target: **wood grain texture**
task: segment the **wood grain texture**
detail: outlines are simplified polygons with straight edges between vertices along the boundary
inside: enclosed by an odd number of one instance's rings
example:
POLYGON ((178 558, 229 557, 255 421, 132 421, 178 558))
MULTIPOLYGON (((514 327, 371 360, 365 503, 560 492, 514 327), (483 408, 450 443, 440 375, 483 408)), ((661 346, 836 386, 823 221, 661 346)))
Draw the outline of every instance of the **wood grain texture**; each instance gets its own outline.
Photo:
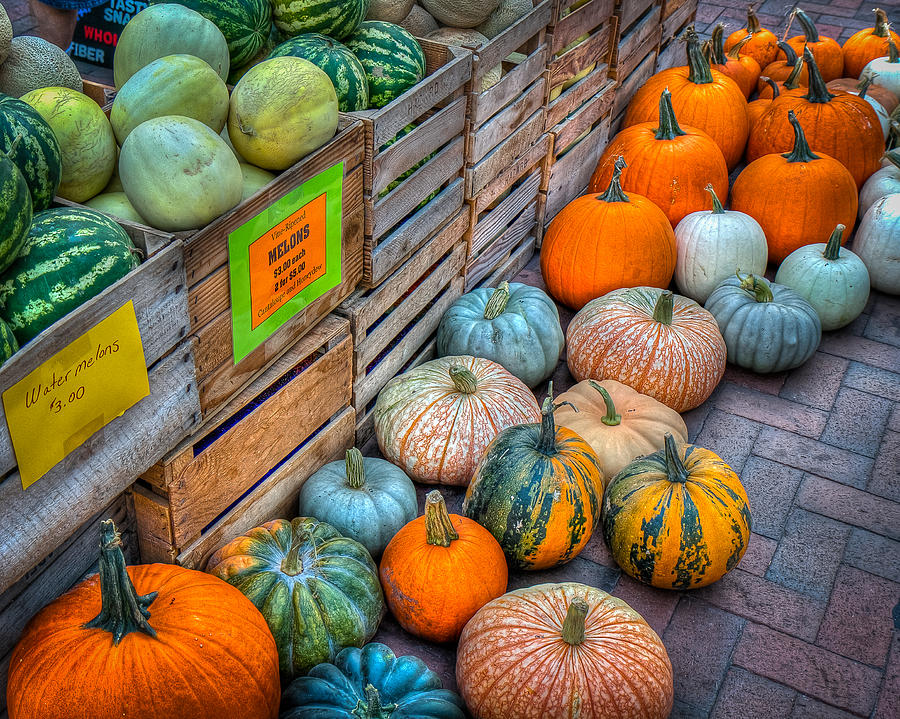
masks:
POLYGON ((527 241, 537 223, 537 198, 534 202, 522 211, 501 234, 494 239, 475 257, 470 259, 466 267, 466 292, 475 287, 479 282, 507 260, 514 251, 527 241))
POLYGON ((609 120, 608 116, 587 136, 551 165, 544 217, 544 227, 548 225, 559 211, 574 198, 584 193, 591 175, 608 142, 609 120))
POLYGON ((599 93, 607 85, 608 68, 607 64, 601 64, 596 67, 585 77, 565 90, 554 100, 548 101, 545 127, 546 131, 552 130, 562 123, 570 115, 577 111, 579 107, 599 93))
POLYGON ((478 163, 466 170, 466 198, 475 200, 479 212, 494 201, 495 197, 489 198, 482 194, 485 188, 500 176, 523 171, 521 159, 528 165, 527 158, 535 145, 541 141, 545 123, 544 109, 540 108, 513 134, 501 142, 478 163))
MULTIPOLYGON (((621 83, 617 88, 611 111, 612 115, 617 117, 625 111, 631 99, 637 91, 654 73, 657 63, 657 50, 651 50, 621 83)), ((615 135, 619 128, 611 130, 611 136, 615 135)))
POLYGON ((531 40, 537 38, 538 42, 543 41, 543 34, 550 20, 552 8, 551 0, 545 0, 535 5, 533 10, 520 18, 505 30, 493 38, 484 46, 478 49, 474 56, 473 79, 473 86, 479 88, 484 75, 501 62, 512 52, 518 51, 531 40))
POLYGON ((555 54, 582 35, 593 33, 599 28, 610 23, 614 17, 615 0, 592 0, 564 17, 559 17, 560 12, 566 8, 565 0, 559 2, 559 9, 549 31, 551 39, 549 41, 551 54, 555 54))
POLYGON ((650 10, 637 24, 626 33, 620 33, 619 41, 611 58, 609 76, 624 81, 628 78, 630 74, 650 52, 657 51, 662 37, 661 10, 660 6, 655 5, 650 10))
POLYGON ((528 87, 522 90, 519 96, 490 120, 473 133, 470 133, 466 159, 466 164, 470 166, 476 164, 491 150, 514 133, 538 111, 542 109, 546 96, 546 80, 540 76, 528 87))
POLYGON ((551 89, 571 78, 593 64, 608 64, 618 40, 616 29, 617 19, 613 18, 610 23, 604 26, 584 41, 555 59, 551 60, 548 66, 548 82, 551 89))
POLYGON ((519 216, 529 205, 533 205, 537 200, 539 193, 543 167, 537 166, 532 173, 494 209, 487 212, 481 217, 469 234, 469 243, 468 256, 470 261, 481 252, 484 248, 519 216))
MULTIPOLYGON (((617 0, 614 14, 619 20, 620 32, 623 34, 631 30, 636 21, 640 20, 647 11, 657 7, 661 10, 662 0, 617 0)), ((661 21, 661 17, 657 21, 661 21)))
POLYGON ((467 237, 470 241, 478 224, 482 222, 482 213, 486 212, 488 207, 495 203, 501 195, 531 173, 537 172, 541 179, 546 172, 545 168, 547 163, 552 142, 551 136, 547 134, 542 134, 530 144, 523 154, 512 161, 492 180, 485 185, 470 203, 472 210, 472 223, 467 237))
POLYGON ((663 34, 660 47, 655 64, 655 73, 673 67, 682 66, 686 64, 686 54, 685 45, 682 41, 683 31, 680 35, 672 38, 668 38, 663 34))
POLYGON ((557 158, 581 135, 592 128, 604 117, 610 113, 615 97, 615 81, 607 80, 598 93, 593 96, 562 122, 555 127, 550 133, 554 136, 553 149, 553 159, 557 158))
POLYGON ((662 0, 662 15, 663 19, 668 19, 678 11, 687 12, 696 12, 698 5, 698 0, 662 0))
POLYGON ((549 49, 546 43, 542 43, 525 58, 526 59, 506 72, 499 82, 483 92, 474 92, 470 95, 468 112, 472 127, 471 132, 475 132, 497 113, 518 99, 529 86, 543 74, 549 55, 549 49))
POLYGON ((495 288, 503 281, 510 281, 517 276, 522 269, 526 266, 536 251, 536 242, 534 237, 529 237, 516 249, 510 255, 506 260, 499 265, 492 273, 481 280, 475 287, 486 287, 495 288))
POLYGON ((668 7, 663 9, 663 24, 662 41, 665 42, 670 38, 674 38, 680 35, 683 29, 695 20, 698 4, 697 0, 687 0, 682 4, 675 8, 672 12, 667 14, 668 7))

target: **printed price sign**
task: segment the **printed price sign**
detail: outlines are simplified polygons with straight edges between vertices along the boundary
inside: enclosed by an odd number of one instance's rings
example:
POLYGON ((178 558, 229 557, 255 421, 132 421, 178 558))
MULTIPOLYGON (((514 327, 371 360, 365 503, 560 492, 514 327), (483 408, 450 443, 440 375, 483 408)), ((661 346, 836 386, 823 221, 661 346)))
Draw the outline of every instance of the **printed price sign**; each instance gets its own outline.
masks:
POLYGON ((129 301, 38 367, 2 394, 2 400, 23 486, 27 489, 92 435, 149 394, 149 384, 141 338, 133 304, 129 301))
POLYGON ((341 222, 343 163, 339 163, 293 190, 229 235, 229 265, 232 305, 234 363, 238 363, 298 312, 341 282, 341 222))

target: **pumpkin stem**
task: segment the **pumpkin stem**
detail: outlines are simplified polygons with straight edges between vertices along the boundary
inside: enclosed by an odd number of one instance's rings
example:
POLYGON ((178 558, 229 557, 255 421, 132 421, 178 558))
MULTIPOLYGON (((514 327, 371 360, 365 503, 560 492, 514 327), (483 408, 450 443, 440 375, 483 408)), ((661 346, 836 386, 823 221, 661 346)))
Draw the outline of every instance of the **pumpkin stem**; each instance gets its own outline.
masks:
POLYGON ((724 51, 724 39, 723 35, 724 27, 723 23, 718 23, 712 32, 710 40, 710 53, 711 61, 716 64, 723 65, 727 64, 727 58, 724 51))
POLYGON ((363 455, 359 449, 352 447, 346 451, 345 458, 345 470, 349 485, 352 489, 360 489, 365 483, 365 472, 363 455))
POLYGON ((621 177, 622 171, 627 165, 622 154, 615 159, 612 178, 606 191, 597 197, 597 199, 606 202, 630 202, 628 197, 623 191, 621 185, 621 177))
POLYGON ((111 633, 113 637, 113 643, 116 647, 123 637, 132 632, 139 631, 155 638, 157 633, 149 624, 150 613, 148 608, 156 598, 158 593, 154 592, 142 596, 138 595, 127 571, 122 550, 121 536, 111 518, 100 523, 100 548, 99 571, 101 602, 101 611, 94 619, 81 626, 86 629, 98 628, 111 633))
POLYGON ((687 28, 685 34, 687 45, 687 63, 689 70, 688 80, 695 84, 706 84, 714 82, 710 64, 703 55, 700 45, 699 35, 696 32, 693 25, 687 28))
POLYGON ((821 75, 814 57, 808 46, 804 48, 803 58, 808 67, 809 83, 809 89, 805 99, 812 103, 826 103, 831 101, 836 96, 830 93, 824 80, 821 75))
POLYGON ((780 41, 776 43, 780 50, 785 53, 786 59, 786 65, 796 65, 798 56, 795 50, 786 42, 780 41))
POLYGON ((873 11, 876 15, 874 26, 871 35, 879 37, 888 37, 888 19, 885 11, 879 8, 875 8, 873 11))
POLYGON ((665 455, 666 459, 667 475, 670 482, 679 482, 684 483, 689 479, 689 474, 682 461, 678 453, 677 446, 674 438, 671 433, 666 433, 665 438, 665 455))
POLYGON ((840 257, 841 240, 845 227, 843 224, 838 224, 831 234, 829 239, 823 252, 823 257, 827 260, 836 260, 840 257))
POLYGON ((561 634, 563 641, 571 645, 576 646, 584 642, 585 636, 585 623, 589 608, 587 602, 581 598, 577 597, 572 599, 567 610, 566 616, 563 622, 561 634))
POLYGON ((900 56, 892 35, 888 35, 888 62, 893 64, 900 62, 900 56))
POLYGON ((789 162, 810 162, 821 158, 813 153, 809 145, 802 127, 799 122, 793 110, 789 110, 788 114, 789 120, 794 130, 795 137, 794 146, 791 152, 781 155, 789 162))
POLYGON ((370 683, 364 687, 363 694, 363 699, 358 700, 357 705, 351 713, 351 714, 359 719, 389 719, 397 708, 397 704, 391 704, 383 705, 381 699, 379 691, 370 683))
POLYGON ((448 372, 455 387, 458 392, 464 394, 474 394, 477 390, 477 379, 473 372, 463 366, 458 364, 450 365, 448 372))
POLYGON ((453 526, 447 510, 444 498, 438 490, 432 490, 426 495, 425 510, 426 540, 427 544, 435 546, 449 547, 453 541, 458 539, 459 535, 453 526))
POLYGON ((712 198, 713 206, 712 214, 724 214, 724 210, 722 205, 711 183, 708 183, 704 189, 710 193, 712 198))
POLYGON ((537 449, 545 455, 551 455, 556 454, 556 431, 553 413, 556 408, 553 401, 553 384, 551 379, 549 384, 547 397, 543 400, 542 411, 541 433, 537 449))
POLYGON ((742 279, 738 271, 737 276, 740 281, 740 288, 755 296, 755 300, 761 303, 774 301, 773 293, 767 282, 762 278, 755 277, 752 273, 742 279))
POLYGON ((286 575, 292 577, 302 573, 304 568, 300 554, 303 544, 292 529, 291 544, 288 553, 282 561, 280 567, 281 572, 286 575))
POLYGON ((668 88, 665 88, 660 97, 659 106, 659 125, 655 132, 655 140, 674 140, 677 136, 682 136, 686 134, 680 127, 675 116, 671 101, 671 94, 668 88))
POLYGON ((759 80, 761 80, 770 86, 772 90, 772 100, 776 99, 780 94, 780 91, 777 82, 766 76, 760 76, 759 80))
POLYGON ((747 33, 753 34, 760 31, 761 27, 754 10, 754 6, 750 4, 747 11, 747 33))
POLYGON ((804 61, 802 57, 798 57, 794 63, 792 70, 784 82, 784 88, 789 90, 792 89, 796 89, 800 87, 800 78, 802 71, 804 61))
POLYGON ((896 167, 900 170, 900 151, 895 149, 886 152, 882 157, 887 159, 896 167))
POLYGON ((740 51, 747 42, 749 42, 752 37, 753 36, 748 34, 731 48, 727 54, 727 57, 731 59, 737 60, 739 59, 740 51))
POLYGON ((668 290, 664 290, 660 295, 657 300, 654 307, 653 318, 656 321, 666 325, 671 325, 673 316, 674 298, 672 291, 668 290))
POLYGON ((499 285, 493 292, 486 305, 483 317, 487 320, 492 320, 499 316, 504 312, 510 296, 509 285, 507 281, 503 281, 499 285))
POLYGON ((865 99, 868 90, 873 81, 874 77, 873 73, 868 73, 863 75, 863 76, 857 85, 858 95, 861 99, 865 99))
POLYGON ((807 43, 816 43, 820 42, 820 39, 817 28, 811 18, 800 8, 796 8, 793 13, 795 17, 799 22, 804 31, 807 43))
POLYGON ((616 408, 612 399, 607 390, 594 380, 589 380, 590 385, 601 394, 606 406, 606 415, 601 418, 601 422, 608 426, 618 426, 621 422, 621 415, 616 412, 616 408))

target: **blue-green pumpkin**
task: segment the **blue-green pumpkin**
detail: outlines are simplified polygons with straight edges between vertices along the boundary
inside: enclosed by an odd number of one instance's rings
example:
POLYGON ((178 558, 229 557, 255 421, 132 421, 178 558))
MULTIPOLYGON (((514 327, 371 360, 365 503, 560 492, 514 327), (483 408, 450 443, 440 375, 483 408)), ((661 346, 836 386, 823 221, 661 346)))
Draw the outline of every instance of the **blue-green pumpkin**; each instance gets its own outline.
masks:
POLYGON ((282 698, 280 719, 464 719, 466 715, 464 702, 456 693, 442 688, 441 678, 428 668, 422 660, 413 656, 396 657, 390 648, 380 643, 370 643, 361 648, 346 648, 339 653, 333 663, 322 663, 313 668, 307 676, 294 679, 284 692, 282 698))
POLYGON ((437 356, 454 355, 473 355, 496 361, 531 388, 544 381, 556 370, 565 341, 555 302, 541 289, 524 284, 503 282, 496 288, 479 288, 463 295, 453 303, 442 318, 437 331, 437 356))

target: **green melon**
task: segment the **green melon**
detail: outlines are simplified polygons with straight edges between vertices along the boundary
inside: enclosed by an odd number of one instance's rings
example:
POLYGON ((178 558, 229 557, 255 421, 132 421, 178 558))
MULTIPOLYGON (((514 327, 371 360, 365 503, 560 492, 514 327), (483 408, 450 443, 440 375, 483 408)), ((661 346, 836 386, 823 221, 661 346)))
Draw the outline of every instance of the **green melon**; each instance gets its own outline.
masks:
POLYGON ((57 191, 62 173, 62 161, 60 145, 50 126, 33 107, 23 101, 0 94, 0 152, 9 153, 10 158, 22 173, 30 190, 33 210, 37 212, 48 208, 57 191))
POLYGON ((299 35, 290 39, 274 48, 269 57, 292 56, 303 58, 311 62, 326 73, 331 80, 338 98, 339 110, 343 112, 365 110, 369 105, 368 82, 365 70, 356 57, 347 47, 333 39, 321 34, 310 33, 299 35))
POLYGON ((270 36, 268 36, 258 52, 249 62, 239 67, 233 67, 229 73, 227 83, 232 86, 236 85, 246 72, 252 67, 258 64, 268 58, 270 53, 275 46, 270 36))
POLYGON ((113 59, 114 81, 116 88, 121 88, 132 75, 155 59, 174 54, 189 54, 200 58, 208 63, 224 81, 228 77, 230 59, 227 41, 217 26, 200 14, 180 4, 166 3, 149 6, 132 17, 120 34, 113 59))
POLYGON ((262 188, 271 182, 276 176, 272 173, 247 163, 240 163, 240 167, 242 176, 242 193, 241 200, 242 202, 253 195, 262 188))
POLYGON ((320 33, 342 40, 358 28, 368 12, 369 0, 273 0, 273 20, 276 27, 288 37, 306 33, 320 33))
POLYGON ((32 91, 23 96, 22 100, 35 108, 51 127, 60 145, 62 161, 62 175, 57 194, 69 200, 80 203, 101 192, 108 183, 115 169, 116 157, 116 143, 112 128, 103 110, 92 100, 82 93, 67 88, 51 87, 32 91))
POLYGON ((123 191, 106 191, 85 202, 85 206, 112 217, 133 222, 144 225, 148 224, 135 209, 123 191))
MULTIPOLYGON (((180 0, 180 4, 198 12, 217 26, 226 39, 230 56, 230 65, 232 69, 243 67, 260 51, 269 34, 272 16, 272 7, 271 0, 180 0)), ((150 0, 150 5, 163 4, 160 0, 150 0)))
POLYGON ((117 140, 121 145, 135 127, 146 120, 165 115, 181 115, 199 120, 218 133, 223 129, 227 118, 229 102, 229 94, 225 82, 206 62, 194 56, 182 54, 175 54, 156 59, 138 71, 124 84, 115 97, 109 118, 117 140))
POLYGON ((24 177, 15 164, 5 155, 0 152, 0 273, 4 270, 15 260, 25 243, 32 220, 32 206, 30 193, 24 177))
POLYGON ((36 36, 19 36, 12 39, 8 56, 0 67, 0 91, 14 97, 19 97, 35 89, 53 86, 63 86, 79 91, 83 89, 82 79, 74 63, 64 51, 52 43, 36 36))
POLYGON ((12 330, 6 322, 0 319, 0 367, 19 349, 19 345, 12 330))
POLYGON ((365 70, 369 86, 369 107, 383 107, 408 90, 424 78, 426 69, 424 52, 416 39, 408 32, 397 25, 380 21, 364 21, 357 30, 346 41, 346 45, 357 57, 365 70))
POLYGON ((127 274, 138 265, 137 250, 122 227, 104 215, 89 209, 75 208, 55 208, 35 214, 23 249, 18 258, 0 277, 0 317, 8 323, 20 345, 25 344, 56 321, 127 274))

